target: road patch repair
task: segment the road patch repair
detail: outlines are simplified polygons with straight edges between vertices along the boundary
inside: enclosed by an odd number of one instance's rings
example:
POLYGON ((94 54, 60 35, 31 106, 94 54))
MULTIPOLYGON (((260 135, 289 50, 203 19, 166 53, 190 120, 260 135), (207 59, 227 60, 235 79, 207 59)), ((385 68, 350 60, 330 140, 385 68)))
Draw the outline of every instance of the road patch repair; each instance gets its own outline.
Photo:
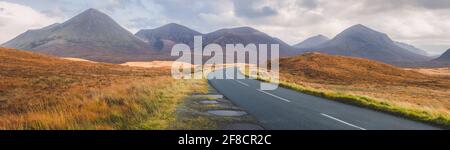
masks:
POLYGON ((246 112, 237 110, 210 110, 206 112, 208 112, 208 113, 218 116, 227 116, 231 117, 236 116, 242 116, 247 114, 246 112))
POLYGON ((218 104, 219 102, 215 100, 204 100, 199 102, 202 104, 218 104))
MULTIPOLYGON (((209 93, 195 94, 188 98, 177 110, 177 119, 181 120, 192 126, 186 129, 191 129, 228 130, 264 130, 264 128, 260 125, 256 119, 241 108, 235 105, 229 100, 215 90, 213 87, 209 86, 209 93)), ((175 129, 181 129, 176 126, 175 129)), ((185 130, 186 128, 180 128, 185 130)))

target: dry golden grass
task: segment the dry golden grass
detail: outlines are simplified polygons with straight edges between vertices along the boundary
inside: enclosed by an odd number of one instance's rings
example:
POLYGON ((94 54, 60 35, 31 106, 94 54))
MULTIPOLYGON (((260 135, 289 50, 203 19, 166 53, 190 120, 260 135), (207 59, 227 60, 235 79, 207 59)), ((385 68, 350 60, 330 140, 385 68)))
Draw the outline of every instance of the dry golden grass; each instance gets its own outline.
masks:
POLYGON ((0 50, 0 129, 167 129, 175 120, 175 108, 182 99, 193 92, 205 92, 207 83, 191 80, 175 80, 170 77, 170 70, 166 68, 157 68, 147 69, 108 64, 71 61, 23 51, 1 48, 0 50))
MULTIPOLYGON (((175 61, 152 61, 150 62, 127 62, 120 65, 126 66, 139 67, 151 68, 166 67, 171 67, 173 62, 175 61)), ((185 64, 188 65, 188 63, 185 64)))
POLYGON ((63 59, 74 61, 78 61, 87 62, 96 63, 96 62, 84 59, 78 58, 64 57, 63 59))
POLYGON ((411 70, 419 72, 425 74, 435 76, 441 76, 445 77, 446 76, 450 77, 450 68, 405 68, 405 70, 411 70))
POLYGON ((400 113, 404 115, 424 121, 428 121, 442 125, 450 125, 450 76, 424 74, 417 71, 407 70, 389 65, 365 59, 329 55, 316 53, 309 53, 296 57, 284 58, 280 60, 280 80, 288 87, 298 87, 302 91, 309 91, 314 94, 324 95, 325 97, 351 99, 361 99, 368 102, 367 106, 373 105, 377 109, 398 109, 396 110, 386 110, 391 112, 400 113))

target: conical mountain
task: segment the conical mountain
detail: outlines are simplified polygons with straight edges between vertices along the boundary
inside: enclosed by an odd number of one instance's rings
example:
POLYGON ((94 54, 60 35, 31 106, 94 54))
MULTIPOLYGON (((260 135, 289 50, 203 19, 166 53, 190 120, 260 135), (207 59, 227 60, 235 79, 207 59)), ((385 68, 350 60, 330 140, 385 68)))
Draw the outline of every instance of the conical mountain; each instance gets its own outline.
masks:
POLYGON ((61 24, 55 24, 36 30, 30 30, 9 41, 2 45, 6 47, 28 50, 38 52, 64 57, 73 57, 86 59, 95 61, 110 62, 115 63, 145 59, 143 56, 150 56, 151 48, 148 44, 138 38, 115 22, 114 20, 107 15, 95 9, 89 9, 61 24))

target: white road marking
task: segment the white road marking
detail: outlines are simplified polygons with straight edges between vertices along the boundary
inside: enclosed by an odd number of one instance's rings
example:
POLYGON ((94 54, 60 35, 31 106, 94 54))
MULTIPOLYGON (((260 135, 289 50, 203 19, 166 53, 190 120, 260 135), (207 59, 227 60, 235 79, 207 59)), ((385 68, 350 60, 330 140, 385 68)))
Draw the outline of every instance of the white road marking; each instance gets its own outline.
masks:
POLYGON ((282 100, 287 102, 291 102, 291 101, 284 98, 278 96, 264 91, 259 89, 256 89, 259 91, 266 94, 271 96, 282 100))
POLYGON ((250 87, 249 85, 241 81, 237 80, 236 79, 237 82, 245 86, 250 87))
POLYGON ((334 120, 345 124, 359 129, 361 130, 365 130, 367 129, 351 124, 344 121, 331 116, 323 113, 321 113, 321 115, 334 120))

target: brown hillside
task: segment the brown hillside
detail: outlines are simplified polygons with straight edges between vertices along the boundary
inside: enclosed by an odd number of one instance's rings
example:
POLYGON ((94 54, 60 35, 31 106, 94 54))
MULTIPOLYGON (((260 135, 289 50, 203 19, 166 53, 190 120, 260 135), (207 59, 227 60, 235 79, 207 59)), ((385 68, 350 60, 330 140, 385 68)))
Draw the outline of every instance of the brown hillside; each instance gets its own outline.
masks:
POLYGON ((164 129, 167 125, 179 100, 189 92, 195 90, 198 85, 191 82, 171 79, 169 68, 155 68, 149 69, 108 64, 73 61, 19 50, 0 48, 0 129, 136 129, 144 127, 150 129, 164 129), (144 123, 152 123, 149 125, 144 123))
POLYGON ((441 75, 423 74, 416 71, 404 69, 378 62, 364 59, 330 55, 317 53, 308 53, 297 57, 283 58, 280 61, 280 72, 281 80, 285 82, 292 83, 308 88, 335 93, 344 93, 348 95, 356 95, 371 98, 381 103, 401 108, 405 108, 415 110, 419 110, 433 116, 441 116, 450 117, 450 76, 446 75, 441 75))
POLYGON ((337 84, 342 84, 346 85, 351 84, 372 84, 395 85, 412 85, 410 84, 427 86, 450 87, 450 81, 443 81, 439 78, 430 76, 414 71, 406 70, 383 63, 366 59, 332 55, 317 53, 306 53, 306 54, 294 57, 282 58, 280 61, 280 69, 281 73, 289 74, 290 75, 297 80, 301 80, 311 82, 337 84))

